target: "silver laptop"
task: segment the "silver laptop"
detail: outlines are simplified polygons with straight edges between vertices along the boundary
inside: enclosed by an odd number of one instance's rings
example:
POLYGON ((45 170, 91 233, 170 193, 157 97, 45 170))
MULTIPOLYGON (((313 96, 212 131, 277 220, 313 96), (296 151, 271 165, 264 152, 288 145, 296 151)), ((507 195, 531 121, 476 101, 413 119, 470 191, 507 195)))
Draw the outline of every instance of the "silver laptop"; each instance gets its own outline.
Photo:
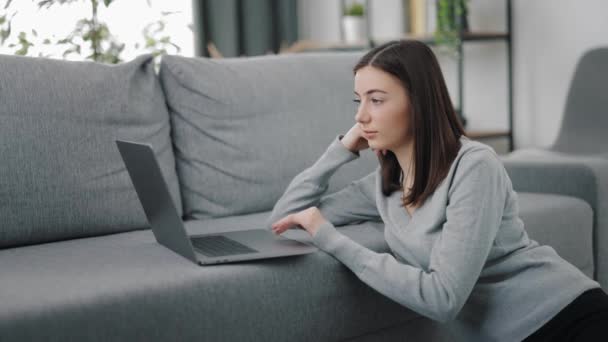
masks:
POLYGON ((117 140, 117 145, 157 242, 190 260, 201 265, 206 265, 307 254, 318 250, 315 246, 302 242, 276 235, 267 229, 252 229, 218 233, 188 236, 183 223, 177 212, 166 182, 162 175, 158 162, 150 145, 139 143, 117 140))

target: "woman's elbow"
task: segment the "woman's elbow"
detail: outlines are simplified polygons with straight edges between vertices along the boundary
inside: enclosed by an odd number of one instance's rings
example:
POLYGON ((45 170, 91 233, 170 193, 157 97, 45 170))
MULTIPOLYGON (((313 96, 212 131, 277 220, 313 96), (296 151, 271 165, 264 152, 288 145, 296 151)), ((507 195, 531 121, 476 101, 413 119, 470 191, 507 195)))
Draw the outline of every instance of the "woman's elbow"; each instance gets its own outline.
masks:
POLYGON ((441 323, 446 323, 454 320, 460 311, 460 306, 452 305, 436 305, 435 308, 430 308, 428 307, 424 310, 419 311, 419 314, 423 315, 432 320, 441 323))
POLYGON ((464 305, 465 299, 461 298, 452 292, 452 294, 448 294, 447 290, 442 297, 442 299, 434 305, 435 309, 436 310, 432 310, 432 319, 441 323, 446 323, 452 321, 457 317, 461 310, 464 305))

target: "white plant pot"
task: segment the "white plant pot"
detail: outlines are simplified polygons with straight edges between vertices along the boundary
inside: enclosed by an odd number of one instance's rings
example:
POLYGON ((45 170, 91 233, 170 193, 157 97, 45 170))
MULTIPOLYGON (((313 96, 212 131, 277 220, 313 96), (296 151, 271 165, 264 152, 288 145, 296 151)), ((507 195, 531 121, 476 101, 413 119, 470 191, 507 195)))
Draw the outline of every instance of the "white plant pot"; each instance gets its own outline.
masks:
POLYGON ((344 16, 342 19, 342 23, 344 35, 344 39, 346 43, 360 43, 367 40, 366 23, 364 17, 356 16, 344 16))

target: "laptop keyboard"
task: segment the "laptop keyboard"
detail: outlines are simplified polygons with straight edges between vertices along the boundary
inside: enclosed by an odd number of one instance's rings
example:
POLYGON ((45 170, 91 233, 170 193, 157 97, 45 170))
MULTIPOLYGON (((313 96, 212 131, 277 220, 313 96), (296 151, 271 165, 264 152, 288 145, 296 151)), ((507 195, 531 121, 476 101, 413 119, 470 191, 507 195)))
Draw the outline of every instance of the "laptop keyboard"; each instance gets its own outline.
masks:
POLYGON ((193 246, 200 252, 208 257, 214 257, 252 253, 257 253, 258 251, 233 240, 220 235, 213 236, 195 237, 191 239, 193 246))

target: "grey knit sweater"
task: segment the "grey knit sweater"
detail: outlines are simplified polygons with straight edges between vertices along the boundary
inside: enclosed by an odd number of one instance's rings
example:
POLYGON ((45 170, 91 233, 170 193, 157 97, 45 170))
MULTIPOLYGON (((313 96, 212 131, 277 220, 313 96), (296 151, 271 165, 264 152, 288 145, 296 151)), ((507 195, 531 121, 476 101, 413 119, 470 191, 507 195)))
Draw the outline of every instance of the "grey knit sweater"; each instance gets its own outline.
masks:
POLYGON ((268 227, 279 218, 315 205, 329 222, 321 226, 312 240, 316 246, 341 261, 361 280, 382 294, 420 314, 442 323, 443 327, 457 335, 484 341, 519 341, 539 328, 585 290, 601 286, 558 255, 553 248, 529 239, 518 213, 518 201, 505 168, 492 149, 481 143, 462 137, 462 146, 446 177, 433 194, 410 216, 400 204, 402 192, 396 191, 388 197, 381 193, 380 167, 367 176, 353 182, 341 191, 324 196, 331 176, 340 166, 360 156, 345 148, 338 135, 316 163, 295 177, 275 206, 267 222, 268 227), (384 238, 393 253, 378 253, 362 246, 341 233, 335 226, 368 219, 384 221, 384 238))

